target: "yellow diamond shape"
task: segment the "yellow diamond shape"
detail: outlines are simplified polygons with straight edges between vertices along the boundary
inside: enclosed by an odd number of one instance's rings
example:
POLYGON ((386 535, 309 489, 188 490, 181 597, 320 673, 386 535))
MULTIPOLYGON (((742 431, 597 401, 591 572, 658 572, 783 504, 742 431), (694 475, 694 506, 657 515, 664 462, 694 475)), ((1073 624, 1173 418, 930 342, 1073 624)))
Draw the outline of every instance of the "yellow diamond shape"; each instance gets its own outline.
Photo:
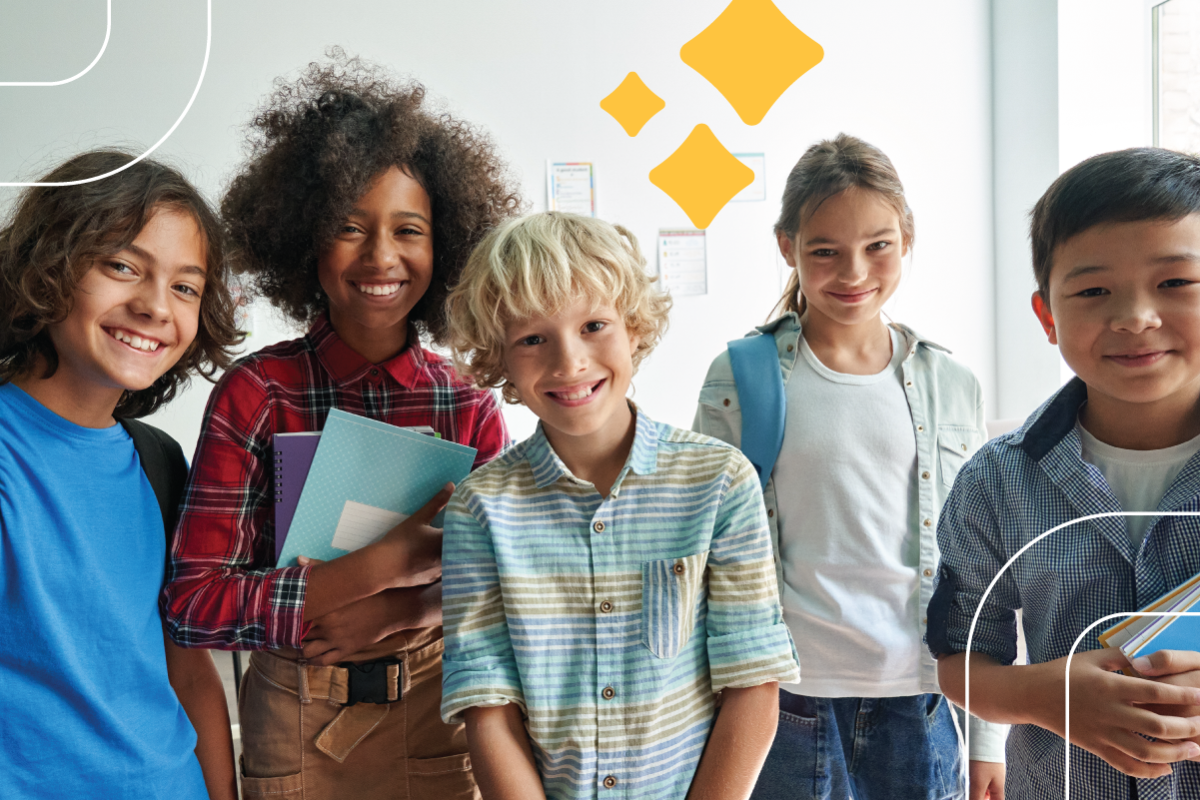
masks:
POLYGON ((720 143, 707 125, 701 124, 696 126, 679 148, 649 173, 651 182, 670 196, 684 211, 696 228, 707 228, 719 211, 739 192, 753 181, 755 172, 737 159, 720 143))
POLYGON ((618 87, 600 102, 601 108, 614 117, 630 137, 637 136, 644 124, 665 107, 665 101, 652 92, 635 72, 630 72, 618 87))
POLYGON ((800 30, 769 0, 732 0, 719 17, 703 31, 683 46, 680 52, 681 59, 708 80, 727 99, 744 123, 757 125, 783 93, 802 75, 823 60, 823 48, 800 30))

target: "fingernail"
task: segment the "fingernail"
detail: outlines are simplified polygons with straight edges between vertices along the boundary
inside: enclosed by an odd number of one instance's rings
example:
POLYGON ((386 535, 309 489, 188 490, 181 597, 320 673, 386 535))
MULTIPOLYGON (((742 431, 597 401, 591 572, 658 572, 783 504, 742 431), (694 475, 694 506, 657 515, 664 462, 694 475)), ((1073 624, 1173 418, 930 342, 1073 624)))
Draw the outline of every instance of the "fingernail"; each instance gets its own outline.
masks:
POLYGON ((1152 667, 1152 663, 1149 657, 1143 656, 1135 657, 1131 662, 1132 666, 1139 672, 1144 672, 1152 667))
POLYGON ((1186 757, 1191 758, 1200 755, 1200 744, 1189 741, 1186 747, 1186 757))

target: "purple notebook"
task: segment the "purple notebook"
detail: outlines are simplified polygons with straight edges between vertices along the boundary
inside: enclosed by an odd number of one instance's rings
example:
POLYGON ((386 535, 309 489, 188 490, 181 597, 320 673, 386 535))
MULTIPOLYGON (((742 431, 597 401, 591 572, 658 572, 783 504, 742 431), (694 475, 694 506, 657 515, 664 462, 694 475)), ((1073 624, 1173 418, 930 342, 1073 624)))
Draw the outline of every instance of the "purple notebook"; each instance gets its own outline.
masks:
POLYGON ((320 441, 320 432, 274 434, 273 439, 275 466, 275 544, 276 562, 281 553, 311 465, 320 441))
MULTIPOLYGON (((272 435, 275 464, 275 543, 276 565, 282 551, 310 469, 321 439, 321 432, 298 432, 272 435)), ((430 426, 411 426, 403 429, 442 438, 430 426)))

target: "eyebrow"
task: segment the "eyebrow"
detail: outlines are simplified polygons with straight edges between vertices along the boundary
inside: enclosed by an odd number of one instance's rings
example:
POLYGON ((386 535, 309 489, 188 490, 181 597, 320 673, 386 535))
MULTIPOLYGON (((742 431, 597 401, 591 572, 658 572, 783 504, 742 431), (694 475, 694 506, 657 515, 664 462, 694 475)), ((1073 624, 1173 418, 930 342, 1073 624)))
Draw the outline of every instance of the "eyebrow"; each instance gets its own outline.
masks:
MULTIPOLYGON (((815 244, 837 244, 834 240, 821 237, 815 237, 805 241, 805 246, 811 246, 815 244)), ((888 234, 895 235, 896 231, 894 227, 886 227, 869 234, 864 238, 873 238, 888 234)))
MULTIPOLYGON (((149 252, 133 243, 131 243, 124 248, 133 253, 142 259, 153 264, 158 264, 157 259, 149 252)), ((197 265, 190 265, 182 267, 180 271, 187 274, 196 274, 207 280, 207 271, 203 268, 197 265)))
MULTIPOLYGON (((395 220, 400 218, 407 219, 419 219, 427 224, 431 224, 425 216, 417 212, 411 211, 396 211, 391 214, 391 219, 395 220)), ((369 216, 368 212, 362 209, 355 208, 350 211, 348 216, 364 217, 369 216)))
MULTIPOLYGON (((1151 263, 1157 265, 1165 265, 1200 262, 1200 253, 1190 252, 1176 253, 1154 257, 1150 259, 1151 263)), ((1064 282, 1078 277, 1100 273, 1107 271, 1111 267, 1101 264, 1080 265, 1067 272, 1063 278, 1064 282)))

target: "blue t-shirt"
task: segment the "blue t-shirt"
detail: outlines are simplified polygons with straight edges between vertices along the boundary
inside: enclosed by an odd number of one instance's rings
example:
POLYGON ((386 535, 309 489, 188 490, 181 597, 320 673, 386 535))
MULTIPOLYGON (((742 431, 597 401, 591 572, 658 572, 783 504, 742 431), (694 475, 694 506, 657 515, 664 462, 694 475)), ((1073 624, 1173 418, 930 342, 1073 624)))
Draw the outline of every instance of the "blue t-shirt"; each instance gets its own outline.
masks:
POLYGON ((10 800, 56 797, 151 798, 208 798, 195 752, 196 735, 168 681, 158 597, 164 580, 165 540, 160 510, 131 440, 121 425, 98 430, 78 426, 55 414, 13 384, 0 385, 0 797, 10 800))

